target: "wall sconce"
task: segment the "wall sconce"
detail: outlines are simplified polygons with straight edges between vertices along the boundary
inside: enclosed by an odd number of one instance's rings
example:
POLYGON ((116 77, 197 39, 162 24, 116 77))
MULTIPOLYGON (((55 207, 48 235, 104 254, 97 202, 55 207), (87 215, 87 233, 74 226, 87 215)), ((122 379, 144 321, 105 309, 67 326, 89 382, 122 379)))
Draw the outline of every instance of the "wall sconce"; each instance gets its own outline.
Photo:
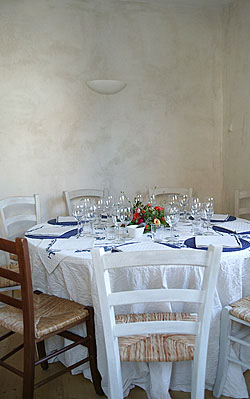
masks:
POLYGON ((122 81, 116 80, 91 80, 86 82, 87 86, 92 90, 97 93, 109 95, 107 94, 115 94, 119 92, 126 87, 126 83, 122 81))

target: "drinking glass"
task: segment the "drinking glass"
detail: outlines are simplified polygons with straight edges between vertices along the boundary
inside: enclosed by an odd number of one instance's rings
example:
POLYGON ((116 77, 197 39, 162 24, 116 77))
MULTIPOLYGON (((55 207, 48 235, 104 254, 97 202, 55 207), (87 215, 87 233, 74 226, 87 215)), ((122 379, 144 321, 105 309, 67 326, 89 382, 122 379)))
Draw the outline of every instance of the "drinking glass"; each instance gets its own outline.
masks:
POLYGON ((76 238, 79 238, 80 236, 81 226, 81 222, 83 215, 83 211, 84 211, 83 207, 79 204, 75 204, 74 206, 73 204, 72 214, 75 218, 77 221, 77 234, 76 238))
POLYGON ((211 234, 211 232, 209 232, 209 230, 211 226, 211 220, 214 214, 214 201, 212 197, 208 197, 203 204, 203 213, 206 224, 207 229, 206 230, 206 234, 211 234))
POLYGON ((199 199, 200 198, 193 198, 190 209, 190 213, 192 217, 192 223, 193 233, 194 235, 198 235, 202 234, 202 228, 201 224, 202 220, 202 204, 199 199))
POLYGON ((166 220, 170 227, 170 238, 166 240, 170 242, 176 242, 176 238, 174 235, 174 229, 177 225, 179 220, 180 214, 179 208, 177 204, 173 203, 167 207, 165 211, 166 215, 166 220))
POLYGON ((183 222, 186 222, 187 220, 187 209, 189 201, 189 199, 188 195, 184 194, 179 196, 179 202, 181 210, 181 214, 183 222))
POLYGON ((161 237, 160 238, 161 234, 161 227, 163 226, 159 225, 153 224, 151 226, 151 232, 153 241, 160 241, 161 237))

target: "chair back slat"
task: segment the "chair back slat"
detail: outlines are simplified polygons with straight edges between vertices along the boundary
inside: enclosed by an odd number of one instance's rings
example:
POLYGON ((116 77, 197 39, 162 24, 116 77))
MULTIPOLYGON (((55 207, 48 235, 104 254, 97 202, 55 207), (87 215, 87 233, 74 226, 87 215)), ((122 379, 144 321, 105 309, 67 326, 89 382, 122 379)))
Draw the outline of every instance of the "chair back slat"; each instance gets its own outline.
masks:
POLYGON ((0 277, 2 277, 16 282, 21 283, 23 282, 23 279, 20 273, 14 272, 14 271, 3 268, 0 265, 0 277))
POLYGON ((71 200, 83 198, 92 198, 94 199, 103 198, 104 194, 104 190, 96 189, 77 189, 79 190, 68 191, 64 191, 64 195, 66 203, 67 210, 69 215, 71 216, 72 214, 72 204, 71 200))
POLYGON ((180 251, 177 258, 176 254, 176 250, 174 251, 168 250, 168 257, 165 250, 153 251, 147 251, 119 252, 113 253, 111 258, 108 253, 102 256, 102 263, 104 270, 123 268, 132 267, 140 267, 160 265, 191 266, 208 267, 208 257, 206 251, 190 251, 190 249, 184 249, 180 251))
POLYGON ((23 306, 22 301, 13 297, 11 297, 5 294, 2 294, 0 291, 0 302, 7 304, 16 308, 23 309, 23 306))
POLYGON ((156 197, 160 195, 188 195, 189 199, 191 199, 192 195, 192 188, 185 188, 175 187, 171 188, 163 187, 159 188, 155 187, 157 188, 149 188, 148 193, 150 198, 153 194, 156 197))
POLYGON ((196 335, 198 330, 200 326, 200 322, 188 321, 189 322, 183 321, 151 321, 147 322, 138 322, 130 323, 116 324, 113 329, 114 336, 118 337, 125 336, 137 335, 152 334, 189 334, 196 335))
POLYGON ((117 306, 125 304, 147 303, 156 302, 181 302, 185 303, 189 302, 204 303, 204 298, 205 292, 201 290, 187 289, 189 290, 179 289, 167 289, 165 290, 161 289, 150 289, 146 290, 125 291, 116 293, 112 293, 108 295, 108 300, 109 306, 117 306))
POLYGON ((240 217, 242 215, 248 215, 250 214, 250 190, 235 190, 235 215, 236 217, 240 217), (241 206, 241 200, 246 200, 248 201, 245 201, 249 203, 248 207, 242 204, 241 206))

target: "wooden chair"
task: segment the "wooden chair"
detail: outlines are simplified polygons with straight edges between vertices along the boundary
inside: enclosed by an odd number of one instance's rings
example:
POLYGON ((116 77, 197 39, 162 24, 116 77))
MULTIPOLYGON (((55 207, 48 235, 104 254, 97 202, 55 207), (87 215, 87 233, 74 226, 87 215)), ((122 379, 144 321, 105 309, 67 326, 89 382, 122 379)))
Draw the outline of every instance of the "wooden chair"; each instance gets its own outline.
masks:
POLYGON ((26 239, 17 238, 15 242, 9 241, 4 239, 0 239, 0 250, 17 255, 19 267, 19 273, 4 269, 0 267, 0 276, 18 282, 21 286, 22 299, 16 299, 0 293, 0 300, 7 305, 0 309, 0 325, 10 331, 0 337, 0 341, 4 340, 15 333, 23 335, 24 343, 11 351, 0 359, 0 365, 23 378, 23 399, 32 399, 34 389, 71 370, 80 365, 89 361, 94 385, 97 394, 102 394, 102 389, 100 383, 100 377, 96 363, 96 354, 93 311, 92 307, 86 307, 75 302, 53 296, 40 293, 33 293, 31 275, 28 247, 26 239), (88 348, 88 356, 74 364, 39 382, 34 385, 34 369, 36 365, 41 364, 43 369, 48 368, 48 360, 60 354, 77 346, 82 345, 88 348), (46 356, 45 350, 44 339, 57 334, 74 342, 46 356), (22 372, 5 361, 23 347, 24 349, 24 368, 22 372), (82 337, 67 330, 82 323, 86 323, 87 333, 86 337, 82 337), (35 361, 35 343, 37 345, 39 356, 39 360, 35 361))
POLYGON ((77 199, 84 198, 88 198, 96 200, 104 197, 104 192, 103 190, 93 189, 78 189, 80 190, 68 191, 64 191, 64 195, 66 203, 67 210, 69 215, 72 216, 72 201, 77 199))
POLYGON ((235 193, 235 215, 236 217, 240 217, 242 215, 250 215, 250 190, 236 190, 235 193), (248 200, 249 200, 249 205, 247 208, 246 206, 244 207, 241 206, 241 201, 248 200))
MULTIPOLYGON (((14 239, 18 236, 24 236, 26 230, 32 226, 41 222, 40 203, 39 195, 37 194, 31 196, 10 197, 0 200, 0 220, 2 237, 6 239, 14 239)), ((21 288, 14 282, 0 277, 0 292, 9 291, 14 295, 14 291, 21 288)), ((17 258, 5 252, 5 267, 13 271, 18 271, 17 258)))
POLYGON ((109 399, 123 399, 123 388, 120 361, 137 361, 150 362, 155 361, 174 362, 194 359, 192 377, 192 399, 204 399, 204 391, 208 338, 212 306, 222 248, 209 246, 208 251, 201 251, 186 249, 181 250, 171 249, 167 251, 158 250, 150 251, 141 251, 105 254, 103 249, 92 249, 92 255, 101 311, 104 333, 109 375, 109 399), (110 277, 123 268, 137 268, 134 272, 139 273, 138 267, 143 267, 140 273, 145 273, 145 267, 152 267, 157 265, 172 266, 192 266, 204 269, 204 276, 202 286, 198 289, 146 289, 139 289, 137 286, 135 291, 128 291, 112 292, 110 277), (115 306, 143 303, 157 306, 163 302, 173 305, 177 302, 192 304, 197 314, 197 305, 199 309, 198 315, 187 313, 169 313, 169 312, 115 315, 115 306))
POLYGON ((232 362, 241 365, 245 369, 250 369, 250 361, 246 362, 242 360, 236 354, 230 353, 231 345, 234 344, 238 344, 243 350, 249 348, 250 348, 249 340, 245 339, 250 336, 250 295, 237 301, 228 306, 225 306, 222 311, 221 318, 219 362, 218 363, 216 379, 213 391, 213 396, 217 398, 221 396, 226 381, 229 362, 232 362), (232 327, 235 322, 241 328, 236 332, 232 327))
POLYGON ((177 195, 188 195, 190 201, 192 197, 192 188, 149 188, 148 192, 149 198, 153 196, 154 195, 155 197, 160 196, 177 195))

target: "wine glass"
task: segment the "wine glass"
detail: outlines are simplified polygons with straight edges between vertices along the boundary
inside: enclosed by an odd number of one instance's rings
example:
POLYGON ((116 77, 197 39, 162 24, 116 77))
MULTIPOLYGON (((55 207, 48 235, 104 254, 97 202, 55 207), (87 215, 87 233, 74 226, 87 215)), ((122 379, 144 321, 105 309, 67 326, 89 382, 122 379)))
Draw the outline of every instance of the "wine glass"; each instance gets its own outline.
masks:
POLYGON ((78 238, 80 237, 81 227, 81 221, 83 216, 84 210, 81 204, 75 204, 74 206, 73 204, 72 214, 75 218, 77 221, 77 234, 76 238, 78 238))
POLYGON ((167 241, 174 243, 176 240, 176 238, 174 236, 174 229, 177 225, 179 220, 180 214, 179 208, 177 204, 173 203, 167 207, 165 211, 166 215, 166 220, 170 227, 170 237, 167 241))
POLYGON ((185 222, 187 219, 187 207, 189 202, 189 198, 187 194, 182 194, 184 195, 180 195, 179 199, 180 209, 181 207, 182 220, 185 222))
POLYGON ((190 209, 190 213, 192 217, 192 221, 193 233, 195 235, 197 235, 201 234, 201 224, 202 208, 202 204, 200 201, 198 197, 197 198, 193 198, 190 209))
POLYGON ((206 229, 206 234, 210 234, 209 231, 209 230, 211 226, 211 220, 214 214, 214 201, 212 197, 208 198, 207 198, 203 204, 203 213, 206 223, 207 231, 206 229))

